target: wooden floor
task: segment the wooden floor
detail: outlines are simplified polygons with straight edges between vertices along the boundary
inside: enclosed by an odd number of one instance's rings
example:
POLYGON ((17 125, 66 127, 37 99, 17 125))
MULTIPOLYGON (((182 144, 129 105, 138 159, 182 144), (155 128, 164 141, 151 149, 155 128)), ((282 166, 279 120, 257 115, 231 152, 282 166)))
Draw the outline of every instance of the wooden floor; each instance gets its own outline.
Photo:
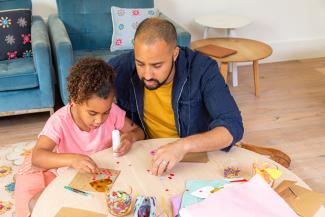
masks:
MULTIPOLYGON (((264 64, 260 66, 261 76, 261 96, 257 98, 254 94, 253 76, 251 66, 239 67, 239 87, 231 87, 231 91, 235 98, 242 112, 245 128, 245 133, 243 141, 248 143, 273 147, 281 149, 290 155, 292 159, 291 170, 299 176, 316 191, 325 193, 325 58, 302 60, 285 62, 264 64)), ((48 113, 41 113, 37 114, 32 114, 0 118, 0 145, 8 144, 25 141, 34 140, 42 128, 49 115, 48 113)))

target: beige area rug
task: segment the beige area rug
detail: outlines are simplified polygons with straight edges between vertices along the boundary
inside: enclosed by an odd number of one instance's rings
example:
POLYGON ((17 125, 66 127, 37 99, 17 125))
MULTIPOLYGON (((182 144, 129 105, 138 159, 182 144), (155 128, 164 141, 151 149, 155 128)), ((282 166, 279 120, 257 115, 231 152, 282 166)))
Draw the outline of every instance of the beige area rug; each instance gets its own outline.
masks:
POLYGON ((16 217, 15 213, 14 202, 15 178, 16 172, 26 156, 30 154, 32 149, 35 145, 35 141, 30 142, 24 142, 13 144, 2 146, 0 148, 0 217, 16 217))

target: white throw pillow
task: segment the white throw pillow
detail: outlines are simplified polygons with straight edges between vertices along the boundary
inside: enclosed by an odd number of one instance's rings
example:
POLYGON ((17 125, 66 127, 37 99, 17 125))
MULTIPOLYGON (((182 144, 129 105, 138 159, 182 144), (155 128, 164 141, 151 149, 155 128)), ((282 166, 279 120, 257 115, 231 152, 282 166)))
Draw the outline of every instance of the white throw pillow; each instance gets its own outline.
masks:
POLYGON ((158 9, 152 8, 121 8, 113 6, 111 8, 111 12, 113 28, 112 40, 110 50, 113 51, 120 50, 133 49, 134 45, 134 36, 137 26, 145 19, 149 17, 158 16, 159 14, 158 9))

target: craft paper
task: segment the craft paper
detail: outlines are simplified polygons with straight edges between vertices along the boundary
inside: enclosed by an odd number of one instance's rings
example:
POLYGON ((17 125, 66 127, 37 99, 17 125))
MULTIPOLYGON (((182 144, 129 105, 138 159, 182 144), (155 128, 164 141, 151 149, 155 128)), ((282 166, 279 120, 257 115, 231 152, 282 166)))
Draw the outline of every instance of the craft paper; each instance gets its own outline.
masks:
POLYGON ((182 194, 178 194, 180 195, 176 195, 171 198, 171 200, 173 211, 173 217, 177 217, 179 212, 180 207, 182 199, 182 194))
POLYGON ((191 216, 192 217, 215 217, 217 212, 217 216, 228 217, 238 216, 243 217, 298 217, 297 215, 281 197, 268 185, 260 175, 256 175, 249 181, 240 185, 234 185, 230 187, 224 188, 210 196, 210 197, 199 203, 188 206, 180 211, 182 217, 191 216), (183 214, 185 209, 185 216, 183 214))
POLYGON ((203 187, 210 186, 214 187, 215 188, 222 188, 225 184, 229 184, 231 182, 224 180, 190 180, 186 182, 186 191, 184 192, 181 204, 181 208, 187 207, 189 205, 197 203, 203 200, 203 199, 191 195, 191 193, 203 187))

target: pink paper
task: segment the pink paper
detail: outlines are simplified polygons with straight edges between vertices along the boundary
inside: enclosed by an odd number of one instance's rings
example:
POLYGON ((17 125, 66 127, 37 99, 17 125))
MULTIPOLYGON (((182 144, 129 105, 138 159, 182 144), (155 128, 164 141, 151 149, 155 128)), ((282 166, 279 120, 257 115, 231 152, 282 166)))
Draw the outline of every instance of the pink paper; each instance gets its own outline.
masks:
POLYGON ((173 209, 173 216, 176 217, 178 216, 179 211, 182 199, 182 194, 178 194, 180 195, 176 195, 171 198, 171 201, 173 209))
POLYGON ((185 207, 186 211, 193 217, 216 217, 214 216, 231 217, 237 216, 244 217, 298 217, 297 215, 277 193, 266 183, 260 175, 255 175, 251 180, 244 184, 227 187, 211 195, 210 197, 199 203, 185 207))

